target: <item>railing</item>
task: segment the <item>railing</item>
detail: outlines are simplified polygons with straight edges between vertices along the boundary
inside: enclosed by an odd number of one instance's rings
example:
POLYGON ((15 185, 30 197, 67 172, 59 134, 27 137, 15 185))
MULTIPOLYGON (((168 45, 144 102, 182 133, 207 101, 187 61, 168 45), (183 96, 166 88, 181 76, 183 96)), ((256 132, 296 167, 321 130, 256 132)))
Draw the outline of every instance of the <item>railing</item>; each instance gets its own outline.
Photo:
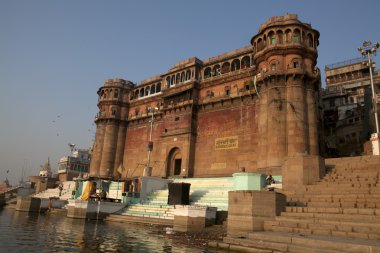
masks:
POLYGON ((361 57, 357 58, 356 58, 340 62, 328 65, 326 65, 325 69, 332 69, 341 67, 365 61, 366 60, 361 57))

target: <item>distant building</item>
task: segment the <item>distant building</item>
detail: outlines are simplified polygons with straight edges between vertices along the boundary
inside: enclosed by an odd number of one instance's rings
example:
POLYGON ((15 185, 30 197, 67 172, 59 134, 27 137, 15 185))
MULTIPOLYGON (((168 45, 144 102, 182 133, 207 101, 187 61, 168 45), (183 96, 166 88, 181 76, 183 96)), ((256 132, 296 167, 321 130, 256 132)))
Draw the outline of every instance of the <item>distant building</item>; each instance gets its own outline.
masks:
POLYGON ((48 178, 52 177, 52 172, 50 164, 50 160, 48 157, 48 159, 44 165, 43 167, 42 165, 39 172, 39 176, 42 177, 48 177, 48 178))
MULTIPOLYGON (((375 132, 374 120, 374 116, 372 108, 372 95, 371 91, 369 70, 366 59, 360 58, 354 59, 326 66, 325 68, 326 80, 326 88, 323 93, 322 97, 324 116, 324 137, 327 156, 343 156, 358 155, 363 153, 363 144, 368 141, 371 133, 375 132)), ((375 69, 373 76, 376 93, 379 93, 380 87, 380 72, 375 69)), ((377 106, 379 106, 379 95, 377 98, 377 106)))
POLYGON ((75 177, 83 177, 87 175, 89 171, 90 162, 91 158, 90 149, 76 149, 72 147, 70 155, 62 157, 59 161, 58 177, 59 181, 67 181, 71 180, 75 177))

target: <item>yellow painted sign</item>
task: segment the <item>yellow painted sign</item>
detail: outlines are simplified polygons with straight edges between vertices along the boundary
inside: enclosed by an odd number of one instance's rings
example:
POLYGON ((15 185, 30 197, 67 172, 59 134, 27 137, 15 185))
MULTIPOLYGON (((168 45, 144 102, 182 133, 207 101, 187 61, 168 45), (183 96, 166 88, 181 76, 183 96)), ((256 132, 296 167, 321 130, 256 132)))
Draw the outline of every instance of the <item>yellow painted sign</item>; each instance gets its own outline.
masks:
POLYGON ((238 136, 229 136, 231 137, 217 138, 215 141, 215 150, 233 149, 238 148, 238 136))

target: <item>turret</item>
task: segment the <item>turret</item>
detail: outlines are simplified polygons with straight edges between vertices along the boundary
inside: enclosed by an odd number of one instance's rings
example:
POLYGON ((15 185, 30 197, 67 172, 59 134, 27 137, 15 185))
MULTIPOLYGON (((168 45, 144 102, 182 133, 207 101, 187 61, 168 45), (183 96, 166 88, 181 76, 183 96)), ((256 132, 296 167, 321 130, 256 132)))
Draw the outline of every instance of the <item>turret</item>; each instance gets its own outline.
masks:
POLYGON ((317 126, 317 98, 320 85, 320 78, 319 71, 316 66, 318 56, 317 51, 319 32, 313 29, 310 24, 302 23, 294 13, 289 15, 273 17, 259 27, 259 32, 251 40, 254 52, 253 60, 257 67, 256 80, 259 91, 259 109, 258 128, 259 134, 257 167, 269 174, 274 171, 279 171, 289 157, 310 155, 319 156, 317 126))
POLYGON ((121 79, 110 79, 105 82, 104 86, 98 90, 98 104, 99 112, 95 118, 96 128, 96 133, 95 140, 90 168, 90 176, 99 177, 119 177, 117 169, 122 163, 124 149, 127 120, 129 109, 130 92, 134 84, 132 82, 121 79))

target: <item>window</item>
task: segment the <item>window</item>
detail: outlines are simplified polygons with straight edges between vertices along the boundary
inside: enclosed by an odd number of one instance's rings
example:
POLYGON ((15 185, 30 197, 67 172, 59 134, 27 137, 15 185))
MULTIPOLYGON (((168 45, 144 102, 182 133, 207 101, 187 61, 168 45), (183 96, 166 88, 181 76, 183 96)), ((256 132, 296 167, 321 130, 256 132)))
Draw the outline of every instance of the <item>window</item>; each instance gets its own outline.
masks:
POLYGON ((221 72, 222 74, 230 72, 230 63, 228 62, 224 62, 226 63, 223 63, 221 72))
POLYGON ((153 84, 150 89, 150 94, 154 94, 156 91, 156 86, 153 84))
POLYGON ((204 74, 204 79, 210 78, 211 76, 211 68, 209 67, 205 69, 204 74))
POLYGON ((292 35, 292 41, 295 42, 300 42, 300 31, 297 29, 295 29, 292 35))
POLYGON ((213 71, 213 76, 216 76, 221 74, 220 65, 218 64, 214 66, 213 71))
POLYGON ((226 89, 225 91, 225 95, 229 96, 230 94, 230 89, 226 89))
POLYGON ((114 94, 114 98, 118 98, 118 90, 115 90, 114 94))
POLYGON ((161 92, 161 83, 157 83, 156 86, 156 90, 157 94, 159 92, 161 92))
POLYGON ((190 78, 190 70, 187 70, 186 75, 186 80, 190 80, 191 76, 190 78))
POLYGON ((250 58, 249 56, 245 56, 244 58, 243 56, 241 63, 241 67, 242 69, 250 67, 250 58))
POLYGON ((275 64, 271 64, 271 70, 273 71, 277 69, 277 65, 275 64))
POLYGON ((179 121, 180 118, 179 117, 175 117, 175 121, 179 121))
POLYGON ((240 60, 238 59, 234 59, 232 62, 231 67, 231 71, 235 71, 240 69, 240 60))
POLYGON ((299 68, 299 63, 296 61, 294 61, 293 64, 293 68, 299 68))
POLYGON ((276 43, 276 38, 274 36, 270 38, 270 44, 273 45, 276 43))

